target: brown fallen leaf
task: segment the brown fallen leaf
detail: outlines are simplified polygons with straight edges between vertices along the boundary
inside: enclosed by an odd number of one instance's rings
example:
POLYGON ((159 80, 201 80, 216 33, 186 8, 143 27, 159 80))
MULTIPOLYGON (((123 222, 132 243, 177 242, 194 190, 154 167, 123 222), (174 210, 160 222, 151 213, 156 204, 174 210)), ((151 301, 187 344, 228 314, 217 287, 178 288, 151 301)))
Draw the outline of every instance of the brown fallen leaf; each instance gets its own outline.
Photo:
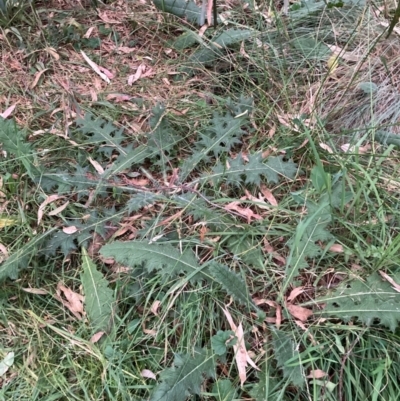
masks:
POLYGON ((73 315, 78 319, 81 320, 83 316, 84 312, 83 304, 84 298, 82 295, 74 292, 72 290, 60 283, 58 283, 55 298, 61 302, 66 308, 70 310, 73 315))
POLYGON ((91 337, 90 342, 93 343, 97 343, 102 337, 105 333, 104 331, 101 331, 96 333, 91 337))
POLYGON ((327 373, 320 369, 314 369, 316 370, 311 370, 309 375, 305 376, 308 378, 319 379, 324 377, 327 376, 327 373))
POLYGON ((344 252, 343 245, 339 244, 333 244, 329 249, 329 251, 337 253, 342 253, 344 252))
POLYGON ((63 227, 62 231, 67 234, 73 234, 78 231, 78 228, 75 226, 70 226, 66 227, 63 227))
POLYGON ((242 387, 247 377, 246 372, 246 368, 249 363, 255 370, 260 370, 255 364, 250 357, 246 349, 244 339, 244 335, 243 328, 241 322, 237 327, 235 324, 231 315, 227 309, 222 309, 227 319, 232 331, 234 332, 237 340, 236 343, 233 347, 235 355, 235 359, 239 375, 240 381, 242 387))
POLYGON ((305 322, 313 313, 314 312, 309 309, 305 308, 298 305, 290 304, 292 303, 287 303, 286 306, 287 309, 291 315, 302 322, 305 322))
POLYGON ((39 81, 41 77, 45 72, 49 70, 50 69, 44 69, 39 71, 35 74, 34 79, 31 85, 30 86, 31 89, 35 88, 39 81))
POLYGON ((156 380, 156 375, 151 371, 147 369, 145 369, 141 371, 141 376, 145 378, 150 378, 156 380))
POLYGON ((59 199, 65 198, 63 196, 59 196, 59 195, 54 194, 49 196, 40 204, 40 205, 38 209, 38 214, 37 225, 39 225, 43 217, 45 207, 49 204, 59 199))
POLYGON ((162 303, 158 300, 154 301, 150 309, 150 310, 153 314, 157 316, 158 314, 158 312, 157 312, 161 304, 162 303))
POLYGON ((64 210, 65 210, 68 205, 69 205, 69 201, 67 201, 67 202, 60 206, 48 213, 48 216, 52 216, 56 215, 60 213, 64 210))
POLYGON ((265 299, 257 299, 257 298, 253 300, 256 305, 266 304, 275 309, 276 311, 276 318, 268 318, 270 317, 265 318, 265 322, 277 324, 276 325, 279 330, 282 320, 282 309, 280 305, 277 302, 265 299))
POLYGON ((108 95, 107 95, 106 99, 109 100, 113 100, 117 103, 126 101, 130 101, 132 98, 132 96, 130 95, 119 93, 112 93, 108 95))
POLYGON ((247 208, 239 206, 240 202, 239 201, 235 201, 225 205, 224 209, 230 211, 228 210, 233 210, 235 211, 247 219, 248 223, 251 223, 252 219, 257 220, 261 220, 262 218, 261 216, 255 213, 249 208, 247 208))
POLYGON ((396 283, 393 278, 392 278, 389 276, 384 272, 383 271, 379 271, 380 275, 391 284, 393 289, 398 292, 400 292, 400 284, 396 283))
POLYGON ((328 145, 324 143, 319 143, 319 146, 323 149, 327 151, 328 153, 332 154, 334 153, 331 147, 328 145))
POLYGON ((305 287, 303 286, 299 287, 297 287, 292 290, 287 299, 287 302, 290 303, 299 295, 305 291, 305 287))
POLYGON ((128 77, 128 85, 131 85, 138 80, 139 80, 142 75, 145 71, 146 69, 146 65, 144 64, 140 64, 137 68, 135 74, 128 77))
POLYGON ((48 291, 44 289, 38 288, 22 288, 22 290, 28 293, 30 293, 38 295, 47 295, 48 293, 48 291))
POLYGON ((14 110, 16 106, 16 104, 15 104, 13 105, 12 105, 6 109, 3 113, 0 113, 0 117, 4 118, 5 119, 9 117, 12 113, 14 110))
POLYGON ((276 199, 270 190, 264 185, 263 184, 260 188, 261 191, 263 195, 268 201, 271 205, 276 206, 278 206, 278 203, 276 199))

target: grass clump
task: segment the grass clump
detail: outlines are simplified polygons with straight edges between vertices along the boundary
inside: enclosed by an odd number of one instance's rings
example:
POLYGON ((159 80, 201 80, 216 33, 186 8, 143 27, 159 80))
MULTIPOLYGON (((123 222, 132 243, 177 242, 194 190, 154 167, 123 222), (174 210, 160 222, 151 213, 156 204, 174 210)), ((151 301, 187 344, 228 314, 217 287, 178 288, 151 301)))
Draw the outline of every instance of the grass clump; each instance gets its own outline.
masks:
POLYGON ((338 4, 308 1, 275 8, 269 3, 236 2, 218 5, 218 25, 204 30, 196 25, 206 17, 200 3, 191 2, 178 12, 179 0, 160 11, 160 4, 112 2, 85 9, 33 2, 35 20, 8 19, 16 33, 3 52, 5 79, 1 86, 0 159, 1 298, 0 399, 81 400, 182 400, 193 398, 216 400, 294 400, 397 399, 399 364, 399 285, 397 189, 398 185, 397 116, 394 105, 396 92, 396 39, 382 39, 386 19, 371 6, 357 2, 338 4))

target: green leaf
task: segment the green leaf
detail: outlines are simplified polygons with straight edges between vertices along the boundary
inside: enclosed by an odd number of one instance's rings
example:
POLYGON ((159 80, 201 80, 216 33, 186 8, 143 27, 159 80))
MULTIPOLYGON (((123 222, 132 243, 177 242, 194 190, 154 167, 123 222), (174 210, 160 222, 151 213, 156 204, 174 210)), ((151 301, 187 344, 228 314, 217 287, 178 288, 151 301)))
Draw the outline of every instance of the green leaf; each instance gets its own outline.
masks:
POLYGON ((162 198, 158 195, 153 193, 147 192, 140 192, 133 194, 130 199, 127 203, 126 205, 128 208, 128 213, 131 214, 132 212, 136 212, 144 207, 152 204, 161 199, 162 198))
POLYGON ((265 177, 269 182, 278 183, 280 177, 293 178, 297 170, 297 165, 291 161, 284 161, 283 156, 271 157, 265 162, 263 162, 261 153, 257 153, 248 155, 248 161, 246 164, 241 153, 234 159, 229 158, 226 163, 226 167, 219 161, 213 169, 212 174, 203 175, 202 179, 209 180, 215 185, 219 185, 220 181, 224 179, 228 185, 238 186, 244 180, 245 183, 259 185, 261 182, 261 177, 265 177))
POLYGON ((42 176, 42 169, 36 167, 35 158, 35 153, 30 144, 26 139, 26 133, 21 129, 17 127, 16 123, 12 120, 6 120, 0 117, 0 142, 2 150, 7 152, 7 158, 12 156, 13 160, 21 163, 31 180, 36 181, 42 176))
POLYGON ((298 223, 295 234, 288 244, 290 249, 290 253, 287 259, 286 270, 286 274, 281 294, 284 294, 288 287, 299 273, 299 270, 308 267, 308 263, 307 259, 315 259, 321 251, 321 247, 315 243, 319 241, 325 242, 333 237, 331 233, 326 229, 331 221, 331 215, 327 203, 322 202, 322 204, 309 207, 309 215, 304 219, 298 223))
POLYGON ((231 28, 226 30, 225 30, 220 34, 212 39, 208 45, 208 47, 203 47, 198 50, 190 56, 189 60, 191 63, 203 65, 208 65, 213 62, 220 57, 228 47, 241 42, 250 38, 255 35, 255 31, 251 30, 231 28))
POLYGON ((284 377, 288 379, 296 386, 302 387, 305 381, 305 377, 299 353, 291 335, 280 330, 272 329, 271 331, 273 340, 272 343, 274 351, 274 356, 277 361, 279 367, 282 369, 284 377))
POLYGON ((248 293, 247 285, 243 279, 238 275, 232 271, 226 266, 216 262, 211 262, 209 265, 209 269, 210 273, 216 282, 220 284, 229 295, 233 296, 233 298, 242 304, 247 306, 251 305, 255 307, 251 298, 248 293))
POLYGON ((331 188, 331 175, 324 170, 323 166, 317 165, 319 166, 314 166, 312 170, 310 175, 312 183, 315 189, 320 193, 327 190, 329 191, 331 188))
POLYGON ((154 390, 149 401, 186 401, 187 397, 194 394, 199 395, 201 390, 201 385, 204 381, 204 377, 209 378, 215 376, 215 357, 210 351, 203 349, 195 352, 195 356, 176 354, 173 367, 165 369, 161 374, 162 381, 154 390))
POLYGON ((156 7, 164 12, 167 12, 181 18, 186 18, 190 22, 200 24, 201 10, 199 6, 197 6, 193 0, 186 1, 184 0, 153 0, 153 2, 156 7))
POLYGON ((177 50, 183 50, 194 45, 195 43, 199 42, 200 38, 198 36, 195 32, 188 30, 190 31, 185 32, 174 40, 172 44, 172 47, 177 50))
POLYGON ((19 245, 18 249, 7 259, 0 265, 0 281, 1 281, 7 278, 14 280, 18 278, 19 269, 28 267, 30 262, 37 254, 38 250, 48 236, 56 230, 56 227, 40 235, 33 237, 30 241, 23 245, 19 245))
POLYGON ((232 383, 229 379, 226 379, 222 380, 217 380, 214 384, 212 388, 212 393, 214 394, 216 401, 233 401, 233 399, 237 398, 237 395, 236 390, 232 383))
POLYGON ((86 135, 89 143, 99 146, 99 151, 110 157, 114 149, 120 154, 124 154, 124 147, 120 144, 125 138, 123 135, 123 129, 118 129, 114 124, 99 117, 95 117, 92 113, 86 112, 84 118, 80 117, 76 120, 80 132, 86 135))
POLYGON ((216 335, 212 336, 211 341, 211 345, 213 350, 216 354, 220 356, 224 355, 227 351, 227 347, 235 345, 235 344, 237 340, 233 331, 220 331, 222 330, 218 331, 216 335))
POLYGON ((106 258, 112 257, 118 262, 132 267, 144 264, 148 271, 151 272, 155 270, 160 272, 163 276, 176 276, 181 273, 186 273, 193 282, 199 279, 207 279, 208 277, 202 272, 203 268, 199 265, 193 252, 189 248, 182 253, 178 250, 169 244, 150 244, 140 241, 134 241, 128 242, 116 241, 116 242, 103 246, 99 252, 106 258))
POLYGON ((223 30, 223 32, 215 38, 214 37, 212 43, 215 43, 223 47, 226 47, 234 44, 239 43, 252 37, 255 35, 256 31, 247 29, 230 28, 230 29, 223 30))
POLYGON ((327 60, 331 54, 331 50, 323 43, 318 41, 312 37, 306 37, 298 36, 292 40, 292 45, 303 54, 306 59, 308 60, 312 59, 317 60, 327 60))
MULTIPOLYGON (((321 312, 323 316, 338 317, 346 321, 356 317, 366 325, 370 325, 374 323, 379 323, 390 328, 394 332, 400 321, 400 294, 393 289, 390 283, 382 279, 378 273, 374 273, 368 277, 366 281, 356 280, 349 282, 344 282, 335 289, 331 294, 317 299, 316 302, 326 304, 325 309, 321 312)), ((400 283, 400 272, 392 276, 396 283, 400 283)))
POLYGON ((96 268, 96 266, 89 257, 85 248, 82 248, 82 263, 83 273, 81 274, 81 278, 85 299, 85 310, 89 319, 93 332, 103 331, 108 332, 110 331, 115 305, 114 291, 108 288, 109 283, 104 277, 96 268))

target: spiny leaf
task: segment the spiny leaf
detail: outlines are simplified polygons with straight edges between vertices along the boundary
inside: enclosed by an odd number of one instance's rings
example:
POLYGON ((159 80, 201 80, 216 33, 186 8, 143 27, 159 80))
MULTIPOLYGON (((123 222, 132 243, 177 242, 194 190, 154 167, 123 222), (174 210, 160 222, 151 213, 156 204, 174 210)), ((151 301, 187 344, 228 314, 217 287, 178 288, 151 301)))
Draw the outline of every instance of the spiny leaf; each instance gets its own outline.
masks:
POLYGON ((115 305, 115 301, 114 292, 108 287, 109 283, 104 277, 96 268, 96 266, 89 257, 85 248, 82 248, 82 264, 83 272, 81 275, 82 284, 85 297, 85 310, 88 316, 93 332, 103 331, 108 332, 111 324, 115 305))
POLYGON ((174 366, 165 370, 161 374, 162 382, 154 390, 149 401, 183 401, 187 399, 187 396, 196 394, 199 395, 201 390, 201 385, 205 377, 209 378, 215 376, 215 357, 209 350, 203 349, 195 352, 195 356, 176 354, 174 362, 174 366))
POLYGON ((233 298, 242 304, 247 306, 251 305, 254 306, 254 305, 248 293, 247 285, 243 279, 238 275, 232 271, 226 266, 216 262, 211 262, 209 266, 209 270, 215 281, 219 283, 229 295, 233 296, 233 298))
POLYGON ((153 0, 153 2, 157 8, 165 12, 172 14, 181 18, 186 18, 189 22, 193 22, 198 24, 200 23, 201 11, 200 7, 196 5, 193 0, 185 1, 187 0, 153 0))
POLYGON ((101 248, 100 253, 107 258, 112 257, 118 262, 132 267, 144 264, 148 271, 151 272, 158 269, 162 275, 173 277, 183 272, 189 275, 193 281, 200 279, 205 279, 208 277, 202 272, 202 268, 199 265, 193 253, 189 248, 182 253, 178 250, 169 244, 150 244, 140 241, 133 241, 127 242, 118 241, 106 245, 101 248))
POLYGON ((297 165, 291 161, 284 161, 283 156, 271 157, 265 162, 263 162, 261 153, 257 153, 248 155, 248 163, 245 162, 242 154, 240 154, 234 159, 228 159, 226 163, 226 167, 219 161, 213 169, 213 173, 202 177, 204 179, 212 181, 214 185, 218 185, 221 180, 225 180, 227 184, 237 186, 243 181, 248 184, 254 184, 259 185, 261 182, 261 177, 263 176, 270 182, 275 183, 279 182, 279 177, 293 178, 297 170, 297 165))
POLYGON ((18 273, 21 268, 28 268, 29 263, 36 254, 38 250, 48 236, 54 232, 57 229, 55 228, 49 230, 42 234, 32 238, 29 242, 21 246, 7 259, 0 265, 0 282, 7 278, 14 280, 18 278, 18 273))
POLYGON ((114 149, 120 153, 124 153, 124 149, 121 145, 121 142, 126 139, 123 135, 123 128, 119 129, 110 122, 105 120, 90 113, 86 113, 84 118, 80 117, 76 120, 79 127, 80 132, 86 134, 91 143, 100 146, 99 151, 105 153, 109 158, 114 149))
POLYGON ((300 355, 296 348, 296 345, 291 335, 280 330, 272 329, 271 334, 272 332, 274 355, 279 367, 282 369, 284 377, 290 380, 293 384, 293 385, 301 387, 305 381, 305 377, 300 358, 300 355))
MULTIPOLYGON (((368 277, 366 281, 358 280, 343 283, 334 290, 331 294, 317 299, 317 303, 325 303, 327 307, 321 312, 323 316, 335 316, 347 321, 354 317, 356 317, 366 325, 370 325, 376 322, 388 327, 394 332, 400 321, 400 294, 393 289, 390 283, 382 279, 378 273, 374 273, 368 277)), ((392 276, 395 282, 400 283, 400 272, 392 276)))
POLYGON ((0 117, 0 143, 3 151, 7 151, 7 158, 12 155, 13 161, 18 160, 23 166, 31 179, 36 182, 42 176, 42 169, 35 166, 34 151, 29 142, 25 139, 26 135, 24 131, 18 128, 16 124, 13 120, 6 120, 0 117))
POLYGON ((126 205, 128 208, 128 213, 136 212, 142 208, 146 206, 150 205, 154 203, 161 198, 160 197, 160 196, 156 194, 148 192, 139 192, 132 195, 130 200, 128 201, 126 205))

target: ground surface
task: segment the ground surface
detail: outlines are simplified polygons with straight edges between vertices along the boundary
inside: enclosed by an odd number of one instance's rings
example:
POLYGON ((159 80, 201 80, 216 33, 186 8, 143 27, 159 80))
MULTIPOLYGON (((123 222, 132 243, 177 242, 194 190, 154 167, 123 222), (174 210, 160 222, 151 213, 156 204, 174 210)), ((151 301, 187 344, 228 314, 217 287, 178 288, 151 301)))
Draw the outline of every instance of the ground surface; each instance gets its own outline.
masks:
POLYGON ((218 28, 197 25, 198 9, 194 2, 185 19, 171 14, 176 4, 166 1, 163 13, 149 0, 111 1, 96 10, 90 2, 62 0, 4 9, 1 17, 0 124, 0 282, 0 400, 171 400, 199 399, 222 400, 398 400, 400 303, 398 174, 398 89, 399 49, 397 27, 387 39, 387 28, 396 10, 389 4, 291 2, 286 16, 283 4, 218 1, 218 28))

